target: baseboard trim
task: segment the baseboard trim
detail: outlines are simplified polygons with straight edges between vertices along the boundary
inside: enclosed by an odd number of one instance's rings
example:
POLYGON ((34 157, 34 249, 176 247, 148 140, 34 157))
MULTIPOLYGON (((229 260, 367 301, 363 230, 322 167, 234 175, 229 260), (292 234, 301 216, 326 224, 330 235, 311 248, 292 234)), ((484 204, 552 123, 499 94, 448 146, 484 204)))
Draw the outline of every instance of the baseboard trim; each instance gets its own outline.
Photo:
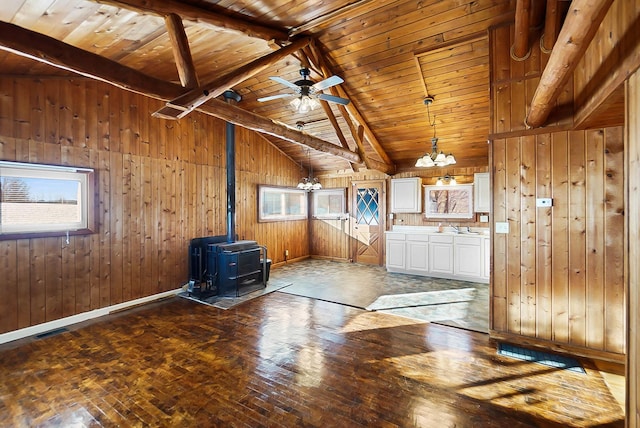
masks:
POLYGON ((172 290, 105 307, 55 320, 16 330, 0 334, 0 344, 6 343, 43 333, 106 315, 136 306, 176 295, 184 289, 181 288, 172 290))

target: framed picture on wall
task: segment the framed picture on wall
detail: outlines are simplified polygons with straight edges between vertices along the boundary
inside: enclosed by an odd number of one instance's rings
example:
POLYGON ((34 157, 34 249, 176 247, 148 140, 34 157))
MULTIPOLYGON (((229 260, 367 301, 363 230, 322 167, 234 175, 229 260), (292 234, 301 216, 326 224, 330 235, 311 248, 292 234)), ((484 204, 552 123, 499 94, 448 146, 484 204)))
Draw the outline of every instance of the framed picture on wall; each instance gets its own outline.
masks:
POLYGON ((474 216, 473 205, 473 184, 464 184, 462 185, 440 186, 431 185, 424 186, 425 200, 425 218, 431 218, 470 219, 474 216))

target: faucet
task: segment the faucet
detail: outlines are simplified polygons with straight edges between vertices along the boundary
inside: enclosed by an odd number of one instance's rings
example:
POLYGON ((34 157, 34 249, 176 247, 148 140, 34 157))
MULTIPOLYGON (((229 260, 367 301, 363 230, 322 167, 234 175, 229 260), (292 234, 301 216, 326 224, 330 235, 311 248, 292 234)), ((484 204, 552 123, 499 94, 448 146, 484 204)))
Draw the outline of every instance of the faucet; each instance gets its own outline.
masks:
POLYGON ((459 232, 459 227, 451 224, 448 225, 454 230, 454 233, 458 234, 459 232))

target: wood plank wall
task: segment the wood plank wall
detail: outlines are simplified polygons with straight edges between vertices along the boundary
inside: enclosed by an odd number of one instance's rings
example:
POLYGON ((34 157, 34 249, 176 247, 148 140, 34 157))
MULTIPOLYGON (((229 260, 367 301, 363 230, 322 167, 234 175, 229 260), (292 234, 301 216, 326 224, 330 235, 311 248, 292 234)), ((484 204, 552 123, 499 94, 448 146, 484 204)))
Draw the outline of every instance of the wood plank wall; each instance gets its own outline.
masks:
POLYGON ((628 428, 640 428, 640 280, 640 228, 640 175, 637 173, 640 169, 640 71, 636 71, 629 79, 626 85, 626 142, 625 146, 627 171, 634 173, 628 175, 628 217, 627 240, 628 255, 627 260, 629 295, 629 310, 627 335, 628 345, 627 368, 626 378, 627 406, 626 411, 628 428))
POLYGON ((568 83, 547 128, 527 130, 523 124, 527 109, 547 57, 540 52, 537 38, 532 43, 532 53, 528 60, 522 62, 512 61, 509 54, 513 26, 493 28, 490 32, 492 75, 492 127, 491 165, 493 184, 493 222, 509 222, 509 234, 493 234, 493 263, 491 297, 491 333, 493 337, 565 350, 591 357, 623 362, 625 350, 625 292, 623 263, 624 213, 625 207, 624 192, 623 129, 619 127, 571 132, 572 81, 568 83), (553 197, 553 208, 536 208, 537 197, 553 197))
MULTIPOLYGON (((4 160, 90 167, 96 169, 97 233, 84 236, 71 236, 68 246, 62 237, 9 240, 0 240, 0 333, 33 325, 177 288, 185 283, 188 275, 186 259, 188 242, 193 237, 226 234, 225 123, 201 113, 193 113, 178 122, 152 118, 150 114, 161 106, 159 102, 100 83, 84 79, 58 79, 36 80, 16 78, 0 78, 0 159, 4 160)), ((236 132, 237 232, 240 237, 257 240, 268 247, 276 262, 280 260, 278 249, 286 244, 293 258, 308 255, 307 222, 257 224, 256 184, 293 185, 297 183, 299 167, 256 134, 241 129, 236 132)))

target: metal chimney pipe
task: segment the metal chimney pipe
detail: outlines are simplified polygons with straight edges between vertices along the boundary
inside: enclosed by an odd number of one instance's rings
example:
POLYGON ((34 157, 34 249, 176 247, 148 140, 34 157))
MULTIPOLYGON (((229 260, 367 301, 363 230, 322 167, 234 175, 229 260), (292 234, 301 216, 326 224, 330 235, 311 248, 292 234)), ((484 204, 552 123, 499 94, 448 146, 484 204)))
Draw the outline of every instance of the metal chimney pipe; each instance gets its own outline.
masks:
MULTIPOLYGON (((236 183, 235 176, 235 124, 228 122, 226 124, 226 150, 227 192, 227 243, 235 242, 236 238, 235 225, 235 207, 236 203, 235 192, 236 183)), ((241 100, 241 96, 232 90, 226 90, 223 95, 227 103, 234 104, 241 100)))

